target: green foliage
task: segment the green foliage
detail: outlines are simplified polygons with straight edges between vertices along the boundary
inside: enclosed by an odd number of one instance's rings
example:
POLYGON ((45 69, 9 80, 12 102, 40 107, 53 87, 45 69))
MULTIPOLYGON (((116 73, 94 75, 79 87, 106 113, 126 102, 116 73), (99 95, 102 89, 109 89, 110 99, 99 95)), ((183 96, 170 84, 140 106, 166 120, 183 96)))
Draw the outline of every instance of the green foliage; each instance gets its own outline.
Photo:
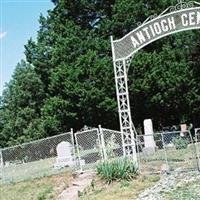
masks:
POLYGON ((187 123, 188 119, 187 119, 186 115, 183 115, 181 119, 180 123, 183 124, 187 123))
POLYGON ((138 173, 138 169, 134 162, 128 158, 122 158, 118 159, 114 159, 100 163, 97 167, 97 173, 100 177, 104 179, 109 183, 113 182, 111 181, 122 180, 130 180, 136 177, 137 173, 138 173))
POLYGON ((53 188, 52 187, 47 185, 47 187, 45 184, 44 189, 44 191, 40 192, 37 198, 39 200, 44 200, 48 199, 48 195, 52 192, 53 188))
POLYGON ((0 133, 0 146, 12 145, 28 141, 42 137, 38 124, 40 123, 40 108, 43 103, 43 99, 45 95, 43 85, 41 81, 39 76, 35 73, 33 65, 28 64, 24 61, 21 61, 17 66, 14 74, 13 75, 13 79, 8 83, 6 88, 4 91, 2 101, 3 106, 0 109, 2 114, 0 118, 2 129, 0 133))
POLYGON ((175 146, 176 149, 186 149, 189 143, 188 139, 180 136, 173 138, 172 142, 175 146))
MULTIPOLYGON (((3 147, 43 137, 54 135, 72 128, 76 130, 82 128, 85 124, 89 126, 94 127, 100 124, 105 127, 118 129, 118 118, 114 76, 110 42, 110 35, 113 35, 114 39, 118 39, 137 27, 137 22, 143 21, 152 14, 160 13, 169 6, 175 5, 178 1, 160 0, 123 0, 119 1, 111 0, 99 0, 95 1, 81 0, 70 1, 66 0, 52 0, 55 6, 52 10, 48 11, 47 17, 39 16, 40 26, 36 40, 30 39, 25 46, 25 54, 27 62, 23 61, 18 64, 11 80, 6 86, 0 101, 0 146, 3 147)), ((137 128, 141 126, 144 118, 153 118, 155 130, 160 125, 178 124, 182 116, 186 116, 188 120, 196 126, 200 124, 199 120, 200 106, 200 80, 199 31, 189 31, 164 38, 149 45, 135 55, 129 70, 129 83, 130 98, 133 121, 137 128)))

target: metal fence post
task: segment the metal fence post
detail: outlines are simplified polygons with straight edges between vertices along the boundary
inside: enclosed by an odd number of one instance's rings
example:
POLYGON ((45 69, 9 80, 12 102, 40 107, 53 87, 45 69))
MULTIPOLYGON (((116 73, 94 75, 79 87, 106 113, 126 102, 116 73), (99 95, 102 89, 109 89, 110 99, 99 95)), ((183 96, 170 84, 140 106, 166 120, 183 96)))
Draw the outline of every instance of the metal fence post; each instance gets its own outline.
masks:
POLYGON ((197 159, 197 164, 198 170, 200 173, 200 150, 199 149, 197 141, 195 145, 196 149, 197 159))
POLYGON ((75 137, 76 147, 78 160, 80 168, 81 173, 83 170, 81 163, 81 160, 79 148, 77 137, 77 134, 79 133, 75 133, 75 137))
POLYGON ((196 147, 196 146, 193 139, 190 131, 187 131, 188 135, 189 133, 190 140, 192 144, 193 150, 194 155, 196 159, 194 160, 196 160, 197 168, 198 172, 200 170, 199 166, 198 153, 196 147))
POLYGON ((75 150, 75 146, 74 137, 73 128, 70 129, 71 139, 73 151, 73 158, 75 162, 76 159, 75 150))
POLYGON ((3 162, 3 158, 2 149, 0 149, 0 167, 3 167, 4 163, 3 162))
MULTIPOLYGON (((200 151, 198 141, 198 137, 199 139, 198 135, 198 131, 200 131, 200 129, 198 128, 196 129, 195 130, 196 146, 195 144, 197 153, 198 165, 198 170, 200 173, 200 151)), ((200 135, 199 134, 199 136, 200 136, 200 135)))
POLYGON ((103 132, 101 125, 97 126, 99 127, 100 139, 100 143, 102 147, 103 157, 104 162, 106 159, 107 161, 107 156, 105 144, 103 132))
POLYGON ((1 176, 2 184, 4 179, 3 169, 4 165, 3 160, 3 155, 2 151, 4 150, 0 149, 0 164, 1 172, 1 176))
POLYGON ((161 131, 161 135, 163 147, 165 154, 165 161, 167 166, 170 167, 169 164, 167 154, 167 152, 164 140, 163 134, 161 131))
MULTIPOLYGON (((195 134, 194 143, 192 139, 192 142, 195 149, 196 155, 195 155, 197 162, 197 169, 200 173, 200 153, 198 143, 197 129, 195 129, 195 134)), ((191 133, 190 134, 191 136, 191 133)))
POLYGON ((104 155, 102 154, 104 154, 103 151, 102 145, 101 142, 101 136, 100 129, 98 129, 98 140, 99 150, 101 157, 102 162, 104 159, 104 155))
POLYGON ((135 141, 137 149, 136 148, 137 159, 138 163, 137 161, 138 166, 138 170, 140 174, 141 172, 141 160, 140 155, 139 142, 139 137, 140 136, 136 135, 136 141, 135 141))

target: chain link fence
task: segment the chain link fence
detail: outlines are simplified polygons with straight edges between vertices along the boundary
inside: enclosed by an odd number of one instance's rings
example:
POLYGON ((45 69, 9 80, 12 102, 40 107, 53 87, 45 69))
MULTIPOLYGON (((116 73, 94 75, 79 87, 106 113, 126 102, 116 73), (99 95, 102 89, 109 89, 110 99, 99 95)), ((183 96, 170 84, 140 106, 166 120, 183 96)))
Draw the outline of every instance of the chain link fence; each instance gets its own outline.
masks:
MULTIPOLYGON (((67 171, 76 170, 82 170, 94 168, 99 162, 122 157, 125 155, 125 146, 123 143, 121 132, 103 128, 100 127, 87 130, 80 131, 74 134, 73 131, 59 135, 7 148, 0 150, 0 178, 3 183, 8 183, 21 181, 56 174, 67 171)), ((136 139, 136 149, 139 167, 141 173, 159 173, 169 171, 180 171, 200 169, 200 151, 200 129, 196 129, 194 139, 189 131, 183 132, 178 131, 157 133, 149 135, 138 135, 136 139)))
POLYGON ((183 171, 194 170, 199 169, 198 153, 196 149, 194 141, 190 132, 189 131, 183 132, 177 131, 172 132, 168 132, 158 133, 151 135, 139 135, 137 138, 137 151, 139 155, 139 161, 140 169, 142 173, 146 172, 147 173, 158 173, 174 171, 183 171))
POLYGON ((163 133, 164 139, 165 137, 164 143, 166 150, 167 154, 167 158, 170 170, 172 171, 176 170, 183 171, 193 170, 197 169, 197 153, 195 147, 194 141, 190 132, 191 131, 182 132, 179 131, 175 132, 163 133))
POLYGON ((104 158, 105 160, 107 159, 123 157, 124 153, 122 137, 122 133, 121 132, 108 129, 100 129, 101 135, 102 133, 103 139, 102 144, 105 149, 105 154, 104 158))
POLYGON ((108 129, 104 129, 99 126, 99 129, 93 129, 81 132, 77 132, 75 135, 75 139, 77 148, 76 149, 77 155, 79 162, 80 170, 89 169, 87 168, 92 168, 101 161, 104 161, 108 159, 112 159, 121 157, 124 155, 123 153, 122 136, 121 132, 108 129))
MULTIPOLYGON (((23 144, 11 147, 6 148, 1 150, 0 156, 1 164, 0 162, 1 172, 1 177, 2 183, 8 183, 21 181, 40 177, 47 176, 59 173, 69 169, 70 168, 60 168, 56 167, 57 157, 57 147, 60 143, 65 141, 72 145, 72 149, 74 144, 73 139, 73 134, 74 133, 70 132, 59 135, 23 144)), ((72 152, 72 157, 75 158, 75 151, 72 152)))
POLYGON ((138 135, 137 138, 137 147, 139 166, 141 173, 147 172, 148 173, 155 173, 159 172, 163 164, 167 164, 167 159, 166 152, 163 145, 163 139, 161 134, 152 134, 154 135, 148 134, 150 135, 138 135))
POLYGON ((102 153, 100 145, 100 137, 99 130, 97 129, 90 129, 92 130, 88 130, 80 132, 75 133, 76 148, 77 156, 79 161, 79 165, 81 170, 90 168, 94 166, 98 161, 102 159, 102 153))

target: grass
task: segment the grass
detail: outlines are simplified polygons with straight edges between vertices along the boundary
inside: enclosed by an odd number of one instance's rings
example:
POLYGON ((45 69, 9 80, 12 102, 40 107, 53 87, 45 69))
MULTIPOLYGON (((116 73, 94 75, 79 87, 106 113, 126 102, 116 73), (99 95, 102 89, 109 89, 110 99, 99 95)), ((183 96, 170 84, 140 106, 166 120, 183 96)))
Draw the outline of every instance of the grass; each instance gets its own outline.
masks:
POLYGON ((200 179, 198 179, 192 182, 183 184, 183 185, 176 188, 171 192, 167 193, 165 197, 166 200, 181 200, 179 199, 184 200, 199 200, 200 198, 199 187, 200 189, 200 179))
POLYGON ((50 176, 56 174, 61 173, 68 170, 69 172, 69 168, 64 168, 60 170, 56 169, 53 167, 55 163, 56 158, 48 158, 50 159, 46 159, 32 162, 16 165, 11 165, 3 168, 2 171, 2 183, 12 183, 27 180, 35 178, 45 177, 46 176, 50 176))
POLYGON ((1 196, 0 200, 56 200, 59 194, 66 188, 67 188, 71 180, 71 174, 67 172, 59 175, 55 175, 50 177, 45 177, 40 179, 36 179, 28 181, 21 182, 13 184, 5 185, 1 185, 0 188, 1 196))
MULTIPOLYGON (((14 165, 12 164, 3 168, 0 168, 1 173, 0 178, 1 179, 0 182, 5 183, 13 183, 21 181, 28 180, 36 178, 40 178, 42 177, 49 176, 70 170, 69 168, 57 169, 54 168, 54 165, 56 161, 56 157, 52 157, 54 158, 42 159, 44 160, 38 160, 33 162, 29 162, 27 163, 14 165)), ((88 156, 93 153, 98 153, 98 150, 96 149, 88 149, 90 150, 86 150, 79 152, 81 153, 80 156, 83 157, 88 155, 88 156)), ((87 168, 88 168, 94 165, 94 163, 90 163, 92 164, 84 167, 87 168)))
MULTIPOLYGON (((42 160, 16 165, 12 165, 3 168, 2 173, 2 179, 0 182, 7 183, 12 183, 31 179, 36 178, 43 177, 60 173, 65 171, 69 171, 69 167, 61 170, 56 170, 53 166, 57 158, 50 158, 48 159, 42 160)), ((167 148, 167 155, 169 164, 171 169, 179 168, 179 167, 188 169, 189 168, 196 168, 196 163, 193 146, 189 145, 187 149, 179 149, 167 148)), ((158 172, 163 164, 165 163, 165 152, 162 148, 153 154, 145 157, 142 153, 140 154, 141 160, 141 171, 143 172, 147 171, 148 172, 158 172)), ((80 150, 81 158, 86 157, 91 158, 91 154, 98 153, 98 149, 91 149, 87 150, 80 150)), ((98 163, 91 162, 82 167, 85 169, 93 167, 98 163)), ((199 142, 198 147, 200 151, 200 144, 199 142)))
POLYGON ((159 176, 141 176, 136 179, 129 182, 127 181, 114 182, 108 185, 103 182, 99 179, 94 180, 91 185, 91 186, 86 189, 84 193, 80 198, 80 200, 126 200, 132 200, 137 198, 137 197, 145 188, 153 186, 160 179, 159 176))
MULTIPOLYGON (((1 200, 57 200, 59 195, 65 189, 66 189, 72 180, 71 174, 69 172, 65 172, 60 174, 47 177, 39 178, 16 183, 0 185, 0 192, 1 200)), ((108 200, 135 199, 141 191, 148 187, 152 186, 159 180, 159 176, 154 176, 139 176, 135 179, 131 181, 125 181, 113 182, 109 185, 107 184, 99 178, 94 179, 90 186, 86 188, 83 194, 80 198, 80 200, 102 200, 100 199, 108 200)))
MULTIPOLYGON (((189 146, 185 149, 166 148, 167 159, 169 166, 171 170, 179 168, 186 169, 197 169, 197 164, 196 153, 193 145, 187 145, 189 146)), ((162 165, 166 162, 165 157, 165 150, 163 149, 155 151, 156 152, 151 155, 145 156, 145 155, 141 153, 140 158, 140 163, 141 171, 144 172, 144 170, 148 172, 159 172, 159 169, 160 171, 162 165)), ((198 144, 198 148, 200 149, 200 144, 198 144)))
MULTIPOLYGON (((188 159, 195 156, 194 153, 195 150, 193 149, 196 148, 192 145, 188 145, 188 147, 184 149, 167 148, 166 149, 167 156, 169 161, 175 161, 173 160, 180 161, 181 161, 185 159, 188 159)), ((158 150, 153 154, 151 156, 147 156, 148 159, 151 160, 163 160, 166 158, 162 156, 166 155, 165 154, 165 150, 163 149, 159 150, 158 150)), ((142 156, 144 160, 144 158, 146 157, 142 156)), ((200 149, 200 145, 199 143, 199 147, 200 149)))

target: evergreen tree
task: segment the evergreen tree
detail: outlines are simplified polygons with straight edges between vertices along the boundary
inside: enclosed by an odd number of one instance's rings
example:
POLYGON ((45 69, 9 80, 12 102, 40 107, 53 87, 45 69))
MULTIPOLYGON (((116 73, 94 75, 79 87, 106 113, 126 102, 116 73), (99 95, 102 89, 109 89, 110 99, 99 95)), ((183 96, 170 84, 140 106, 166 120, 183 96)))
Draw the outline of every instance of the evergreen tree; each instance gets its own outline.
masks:
MULTIPOLYGON (((174 0, 98 0, 76 0, 72 1, 66 0, 51 0, 56 6, 48 12, 48 16, 39 18, 40 25, 36 41, 30 39, 25 46, 26 59, 29 64, 23 61, 19 63, 11 80, 5 90, 1 99, 0 110, 0 145, 5 146, 38 138, 57 134, 68 130, 72 127, 76 130, 82 128, 85 124, 92 127, 101 124, 105 127, 119 129, 117 106, 110 40, 110 35, 113 35, 114 39, 119 39, 137 27, 137 22, 142 22, 152 14, 159 14, 168 7, 178 2, 174 0)), ((136 127, 141 126, 144 118, 154 118, 155 129, 159 124, 168 125, 180 123, 182 116, 186 116, 188 120, 199 126, 200 100, 199 35, 199 31, 189 31, 169 36, 164 38, 149 45, 135 55, 129 70, 129 85, 132 115, 136 127)))
POLYGON ((34 70, 34 67, 22 60, 21 62, 17 64, 16 68, 11 81, 7 84, 6 88, 3 93, 3 96, 1 100, 1 106, 0 113, 1 111, 0 120, 0 125, 1 129, 0 138, 0 145, 7 143, 7 145, 11 145, 43 137, 39 131, 37 127, 39 123, 40 119, 40 108, 43 103, 43 100, 45 95, 42 82, 34 70))

